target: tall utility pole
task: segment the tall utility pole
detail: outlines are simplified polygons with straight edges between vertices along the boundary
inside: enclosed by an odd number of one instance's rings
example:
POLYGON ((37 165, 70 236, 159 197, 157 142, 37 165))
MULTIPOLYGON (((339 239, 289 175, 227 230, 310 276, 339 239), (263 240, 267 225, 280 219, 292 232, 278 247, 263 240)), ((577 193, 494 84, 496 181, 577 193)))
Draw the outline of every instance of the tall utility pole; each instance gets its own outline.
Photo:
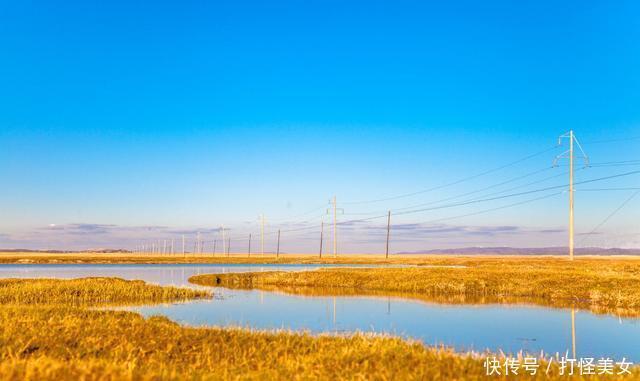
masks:
POLYGON ((223 256, 225 253, 225 229, 223 224, 221 227, 222 239, 223 256))
POLYGON ((229 256, 230 252, 230 247, 231 237, 228 238, 227 253, 227 257, 229 256))
POLYGON ((323 240, 323 231, 324 221, 321 221, 321 225, 320 240, 319 258, 322 258, 323 240))
POLYGON ((250 257, 251 253, 251 240, 252 236, 250 232, 248 242, 248 257, 250 257))
MULTIPOLYGON (((333 217, 333 253, 334 257, 337 257, 337 215, 338 211, 343 212, 343 210, 337 208, 337 203, 336 196, 334 196, 330 201, 333 217)), ((331 214, 329 210, 327 210, 327 214, 331 214)))
POLYGON ((558 144, 561 145, 563 137, 569 139, 569 150, 557 156, 554 162, 554 166, 556 166, 559 159, 565 158, 569 158, 569 259, 574 260, 574 161, 575 157, 574 142, 579 149, 581 154, 580 158, 583 159, 585 167, 589 166, 589 159, 583 150, 572 129, 569 132, 564 134, 559 137, 558 144))
POLYGON ((334 233, 333 242, 333 253, 334 257, 337 257, 337 200, 335 195, 334 194, 333 203, 333 220, 334 230, 333 235, 334 233))
POLYGON ((264 256, 264 229, 265 219, 264 214, 260 214, 259 219, 260 219, 261 229, 261 255, 264 256))
POLYGON ((216 252, 217 239, 214 239, 213 246, 213 252, 212 256, 215 256, 216 252))
POLYGON ((280 258, 279 257, 280 243, 280 229, 278 229, 277 242, 276 259, 280 258))
POLYGON ((390 222, 391 212, 389 209, 388 214, 387 232, 386 239, 386 253, 385 258, 388 259, 389 257, 389 247, 390 229, 390 222))

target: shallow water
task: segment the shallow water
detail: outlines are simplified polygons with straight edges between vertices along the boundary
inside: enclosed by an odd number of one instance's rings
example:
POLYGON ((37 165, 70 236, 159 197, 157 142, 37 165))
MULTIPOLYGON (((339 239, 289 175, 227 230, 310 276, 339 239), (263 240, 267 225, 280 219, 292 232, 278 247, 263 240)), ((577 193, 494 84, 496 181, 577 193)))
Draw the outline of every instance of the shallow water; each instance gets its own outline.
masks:
MULTIPOLYGON (((303 296, 255 290, 233 290, 215 287, 216 299, 182 303, 126 308, 147 315, 164 315, 177 322, 190 325, 243 326, 261 329, 305 330, 313 333, 362 331, 393 334, 420 340, 427 344, 445 344, 460 350, 488 350, 513 353, 523 350, 530 353, 572 353, 572 310, 526 305, 445 305, 395 297, 345 296, 303 296)), ((212 264, 180 265, 0 265, 0 278, 15 277, 50 277, 71 278, 91 276, 115 276, 127 279, 140 279, 157 284, 183 286, 189 285, 187 280, 191 275, 213 273, 280 270, 285 271, 300 271, 322 267, 317 265, 224 265, 212 264)), ((623 357, 640 362, 640 320, 606 315, 596 315, 583 311, 575 311, 576 357, 609 357, 620 361, 623 357)))

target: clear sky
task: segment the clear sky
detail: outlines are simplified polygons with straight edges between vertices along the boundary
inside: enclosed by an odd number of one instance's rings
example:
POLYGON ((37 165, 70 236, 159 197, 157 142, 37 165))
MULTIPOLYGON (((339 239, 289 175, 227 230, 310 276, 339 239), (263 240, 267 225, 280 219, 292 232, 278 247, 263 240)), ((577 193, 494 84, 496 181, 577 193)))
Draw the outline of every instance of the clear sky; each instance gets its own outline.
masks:
MULTIPOLYGON (((236 241, 258 233, 257 214, 265 213, 271 249, 275 230, 309 229, 283 233, 283 251, 317 251, 320 219, 334 194, 345 214, 338 216, 342 251, 380 252, 386 218, 346 222, 393 213, 392 252, 466 246, 547 246, 566 245, 567 196, 557 189, 455 206, 450 203, 529 191, 567 184, 566 167, 548 168, 564 147, 553 149, 559 135, 573 128, 593 163, 614 163, 576 171, 577 182, 640 170, 640 4, 635 1, 538 1, 534 2, 486 1, 411 2, 407 1, 231 1, 107 1, 4 1, 0 11, 0 247, 55 248, 130 247, 145 240, 171 239, 201 231, 208 241, 217 238, 219 225, 225 224, 236 241), (473 176, 540 152, 527 160, 444 188, 376 202, 354 203, 414 193, 473 176), (394 212, 432 209, 395 216, 394 212)), ((579 233, 594 233, 577 240, 580 245, 640 247, 640 194, 607 219, 635 190, 580 191, 584 188, 640 188, 640 175, 632 175, 576 186, 576 226, 579 233)))

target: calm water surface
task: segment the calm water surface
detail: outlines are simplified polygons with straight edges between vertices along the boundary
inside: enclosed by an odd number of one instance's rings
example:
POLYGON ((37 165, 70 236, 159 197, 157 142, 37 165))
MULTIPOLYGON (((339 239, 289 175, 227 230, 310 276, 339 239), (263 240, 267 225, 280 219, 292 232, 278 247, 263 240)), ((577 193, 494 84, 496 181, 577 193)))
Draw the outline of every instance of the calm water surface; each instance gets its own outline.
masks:
MULTIPOLYGON (((250 291, 215 288, 216 298, 191 302, 127 308, 147 316, 162 315, 180 323, 190 325, 243 326, 261 329, 305 330, 313 333, 362 331, 393 334, 418 339, 427 344, 445 344, 461 350, 501 350, 512 353, 522 350, 532 353, 571 353, 571 310, 522 305, 445 305, 392 297, 340 296, 312 297, 254 290, 250 291)), ((255 271, 303 271, 328 266, 310 265, 223 265, 213 264, 171 265, 0 265, 0 278, 15 277, 44 277, 73 278, 91 276, 113 276, 129 279, 140 279, 161 285, 189 286, 188 277, 196 274, 255 271)), ((575 311, 576 348, 577 357, 611 357, 618 360, 625 358, 640 362, 640 320, 597 315, 582 311, 575 311)))

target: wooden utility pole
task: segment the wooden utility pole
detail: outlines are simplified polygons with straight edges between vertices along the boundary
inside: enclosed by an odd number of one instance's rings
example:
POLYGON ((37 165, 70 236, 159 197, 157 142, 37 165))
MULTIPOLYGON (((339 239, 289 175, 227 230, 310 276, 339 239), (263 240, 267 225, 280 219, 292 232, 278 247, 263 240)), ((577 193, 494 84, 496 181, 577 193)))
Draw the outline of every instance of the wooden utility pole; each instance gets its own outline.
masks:
POLYGON ((322 258, 323 242, 323 221, 321 221, 321 225, 320 240, 319 258, 322 258))
POLYGON ((280 258, 279 257, 280 243, 280 229, 278 229, 277 242, 276 259, 280 258))
POLYGON ((251 255, 251 240, 252 236, 250 232, 249 236, 248 245, 248 257, 252 256, 251 255))
POLYGON ((388 214, 387 232, 386 239, 386 253, 385 258, 388 259, 389 257, 389 247, 390 229, 390 222, 391 212, 389 209, 388 214))

